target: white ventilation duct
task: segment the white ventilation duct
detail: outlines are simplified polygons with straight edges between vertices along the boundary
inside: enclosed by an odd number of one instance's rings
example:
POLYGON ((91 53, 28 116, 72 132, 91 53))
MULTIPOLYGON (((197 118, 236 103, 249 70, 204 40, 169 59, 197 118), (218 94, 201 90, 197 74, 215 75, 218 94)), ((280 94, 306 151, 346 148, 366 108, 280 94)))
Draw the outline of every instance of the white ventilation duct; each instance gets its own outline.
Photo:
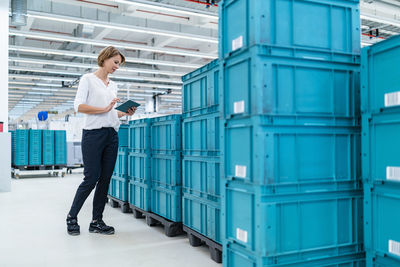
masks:
POLYGON ((11 0, 12 17, 11 18, 11 25, 16 26, 25 26, 27 23, 27 0, 11 0))

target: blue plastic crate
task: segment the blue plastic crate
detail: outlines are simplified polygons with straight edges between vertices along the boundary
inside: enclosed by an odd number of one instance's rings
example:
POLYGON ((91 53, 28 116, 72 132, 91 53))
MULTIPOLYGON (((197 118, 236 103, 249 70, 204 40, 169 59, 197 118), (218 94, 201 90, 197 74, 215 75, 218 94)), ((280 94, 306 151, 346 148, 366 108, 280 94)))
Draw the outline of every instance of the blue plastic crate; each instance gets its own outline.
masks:
POLYGON ((379 182, 369 183, 364 183, 364 192, 365 204, 364 208, 365 218, 365 248, 367 255, 366 259, 368 267, 379 266, 400 266, 400 231, 399 227, 400 221, 400 216, 398 212, 398 208, 400 204, 400 184, 389 181, 383 184, 379 182))
POLYGON ((129 122, 129 137, 128 144, 130 149, 133 149, 134 152, 143 153, 150 153, 150 119, 141 119, 139 120, 134 120, 129 122))
POLYGON ((128 147, 129 145, 129 125, 123 124, 121 124, 118 132, 119 146, 120 147, 128 147))
POLYGON ((188 116, 195 115, 202 109, 218 106, 219 102, 219 60, 215 60, 210 63, 186 75, 182 76, 183 86, 182 99, 183 117, 188 116))
MULTIPOLYGON (((362 190, 315 190, 300 194, 288 194, 273 192, 266 186, 256 186, 246 185, 233 181, 227 181, 224 189, 222 207, 222 224, 224 228, 225 239, 223 243, 224 249, 224 266, 239 266, 229 264, 227 249, 230 244, 234 244, 254 254, 257 261, 265 263, 257 266, 316 266, 314 265, 307 265, 309 260, 325 260, 331 264, 318 266, 336 266, 335 263, 340 263, 340 256, 352 255, 356 257, 363 255, 363 201, 362 190)), ((242 266, 255 266, 246 264, 242 266)))
POLYGON ((29 163, 29 130, 17 130, 12 132, 12 148, 13 160, 12 162, 14 166, 27 166, 29 163))
POLYGON ((144 210, 145 211, 151 211, 151 188, 148 184, 139 182, 140 181, 129 180, 129 187, 128 191, 129 195, 129 200, 128 198, 129 203, 140 209, 144 210))
POLYGON ((42 130, 42 164, 45 165, 54 165, 55 161, 55 151, 54 153, 55 147, 55 143, 54 131, 52 130, 42 130))
POLYGON ((244 51, 223 61, 221 73, 222 79, 220 104, 223 118, 228 119, 233 117, 265 114, 286 116, 291 115, 334 118, 344 120, 357 120, 360 115, 359 76, 359 65, 337 64, 329 62, 291 58, 275 57, 271 56, 267 46, 256 46, 252 49, 244 51))
POLYGON ((374 114, 378 113, 383 109, 395 110, 396 112, 400 112, 400 71, 396 66, 400 59, 400 36, 395 36, 372 46, 363 48, 362 53, 361 83, 362 87, 361 94, 361 106, 362 112, 372 113, 374 114))
POLYGON ((220 156, 220 121, 219 112, 217 111, 212 113, 197 116, 193 116, 185 118, 182 123, 182 149, 184 155, 201 156, 220 156))
POLYGON ((128 147, 119 147, 115 166, 113 175, 114 174, 116 176, 123 177, 128 176, 128 155, 129 151, 128 147))
POLYGON ((151 154, 167 154, 171 155, 181 150, 181 115, 170 115, 168 116, 156 117, 151 119, 151 154))
POLYGON ((178 222, 182 222, 182 194, 180 186, 169 186, 161 184, 156 182, 152 182, 151 189, 151 211, 171 221, 178 222))
POLYGON ((182 220, 184 225, 218 243, 222 243, 221 234, 220 224, 221 218, 221 205, 220 201, 212 200, 208 200, 205 198, 201 198, 191 194, 185 193, 185 189, 181 189, 183 190, 182 204, 182 220))
POLYGON ((128 175, 129 179, 144 183, 145 183, 150 186, 151 182, 151 171, 150 167, 151 162, 149 153, 138 153, 134 152, 134 149, 129 149, 128 154, 128 175))
MULTIPOLYGON (((365 254, 363 253, 336 256, 316 259, 313 257, 303 259, 300 257, 292 264, 279 264, 279 261, 272 258, 258 256, 237 244, 229 242, 224 248, 224 253, 225 257, 223 261, 223 266, 226 267, 279 267, 284 266, 291 267, 322 267, 320 266, 329 267, 365 267, 365 254)), ((385 266, 396 266, 394 265, 378 265, 382 267, 385 266)))
POLYGON ((354 62, 359 60, 360 48, 360 19, 359 0, 294 0, 290 1, 284 0, 224 0, 219 7, 220 14, 219 29, 220 38, 219 47, 220 58, 225 58, 229 56, 235 51, 239 51, 253 45, 262 44, 270 46, 273 54, 284 56, 304 58, 312 58, 316 60, 327 60, 341 62, 354 62))
POLYGON ((64 130, 56 130, 55 133, 55 165, 66 165, 67 163, 67 156, 66 137, 66 131, 64 130))
POLYGON ((42 163, 42 130, 31 130, 33 129, 29 130, 29 165, 41 165, 42 163))
POLYGON ((184 156, 182 160, 182 186, 184 192, 197 197, 203 198, 209 201, 219 202, 221 182, 221 168, 220 164, 221 158, 219 157, 202 157, 184 156))
POLYGON ((400 157, 397 155, 400 148, 400 142, 399 138, 400 130, 400 113, 386 112, 374 115, 365 113, 362 118, 362 175, 364 180, 369 182, 376 181, 386 182, 391 180, 400 183, 400 157))
POLYGON ((321 124, 307 119, 304 123, 299 119, 297 124, 281 124, 278 118, 271 118, 267 116, 255 116, 253 117, 226 121, 225 125, 223 147, 224 154, 222 158, 223 172, 226 179, 239 181, 244 184, 265 185, 270 185, 273 191, 283 193, 295 192, 300 193, 315 190, 349 189, 356 188, 361 178, 361 165, 360 156, 361 140, 359 127, 340 127, 321 124))
POLYGON ((182 185, 181 161, 180 152, 175 153, 175 155, 156 154, 152 154, 151 159, 151 178, 152 182, 157 182, 164 185, 171 186, 178 186, 182 185))
POLYGON ((128 201, 128 192, 129 180, 127 179, 127 175, 126 177, 122 177, 113 175, 110 181, 109 190, 109 194, 113 197, 122 201, 128 201))

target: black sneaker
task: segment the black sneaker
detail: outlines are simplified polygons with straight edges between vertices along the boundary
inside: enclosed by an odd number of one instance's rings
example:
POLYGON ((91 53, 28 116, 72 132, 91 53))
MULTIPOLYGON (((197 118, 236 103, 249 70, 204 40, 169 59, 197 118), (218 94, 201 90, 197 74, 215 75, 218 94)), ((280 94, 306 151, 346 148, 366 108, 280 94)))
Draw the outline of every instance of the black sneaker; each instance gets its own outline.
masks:
POLYGON ((106 225, 103 220, 98 220, 95 222, 91 222, 89 228, 89 232, 92 233, 98 233, 107 235, 111 235, 115 233, 115 231, 113 227, 109 226, 106 225))
POLYGON ((68 234, 75 236, 80 234, 80 226, 78 224, 77 218, 73 218, 68 215, 67 220, 66 218, 67 226, 67 230, 68 234))

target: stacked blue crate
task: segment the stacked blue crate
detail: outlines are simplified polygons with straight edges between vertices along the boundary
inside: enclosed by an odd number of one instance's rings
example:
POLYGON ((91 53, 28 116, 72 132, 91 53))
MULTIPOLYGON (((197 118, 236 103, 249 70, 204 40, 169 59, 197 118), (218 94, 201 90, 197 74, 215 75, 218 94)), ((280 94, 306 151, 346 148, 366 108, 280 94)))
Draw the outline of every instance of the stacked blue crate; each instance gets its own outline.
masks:
POLYGON ((182 222, 181 194, 182 188, 181 165, 181 115, 170 115, 167 116, 152 118, 150 122, 151 150, 151 211, 160 216, 174 222, 182 222))
POLYGON ((268 46, 271 56, 304 58, 349 63, 359 62, 360 46, 360 19, 359 0, 294 0, 290 1, 280 0, 276 1, 272 0, 259 1, 245 0, 223 0, 219 7, 219 32, 220 36, 219 49, 219 58, 224 59, 231 56, 235 51, 246 50, 257 44, 268 46))
POLYGON ((367 267, 378 266, 400 266, 400 232, 398 228, 400 218, 396 211, 400 201, 400 158, 398 154, 400 143, 398 139, 400 132, 400 71, 396 67, 400 59, 400 37, 396 36, 362 50, 362 63, 361 82, 362 88, 361 99, 362 121, 362 174, 364 182, 365 242, 365 247, 367 254, 367 267))
POLYGON ((118 142, 119 140, 118 151, 115 166, 112 177, 110 182, 109 193, 110 196, 115 198, 124 202, 128 202, 128 188, 129 184, 128 175, 128 159, 129 129, 129 125, 120 125, 118 133, 118 142))
POLYGON ((128 147, 129 145, 129 124, 121 124, 118 133, 119 143, 119 147, 128 147))
POLYGON ((220 89, 222 172, 222 226, 224 266, 339 266, 360 266, 364 265, 362 218, 362 194, 360 180, 359 78, 360 26, 358 1, 295 0, 287 1, 224 0, 220 5, 220 66, 221 84, 220 89), (338 30, 333 30, 332 23, 339 26, 338 30))
POLYGON ((42 130, 31 130, 33 129, 29 130, 29 166, 34 166, 41 165, 42 163, 42 130))
POLYGON ((16 131, 12 131, 12 165, 15 166, 27 166, 29 163, 29 130, 14 130, 16 131))
POLYGON ((129 127, 128 158, 128 176, 129 180, 128 197, 129 204, 144 211, 151 211, 151 190, 150 155, 150 119, 141 119, 139 120, 130 121, 129 127))
MULTIPOLYGON (((203 236, 216 242, 221 244, 220 219, 221 202, 220 195, 220 159, 219 102, 219 62, 216 60, 207 65, 182 77, 183 83, 182 146, 182 212, 184 228, 187 227, 203 236)), ((188 232, 191 239, 193 233, 188 232)))
POLYGON ((55 142, 54 131, 52 130, 42 130, 42 164, 45 165, 54 165, 55 161, 55 142))
POLYGON ((110 196, 122 201, 128 202, 128 183, 129 185, 128 176, 128 147, 119 147, 114 171, 110 181, 109 194, 110 196))
POLYGON ((129 185, 128 174, 128 155, 129 133, 129 124, 121 124, 118 133, 118 140, 119 144, 115 167, 110 182, 108 194, 112 197, 116 199, 120 200, 124 202, 128 202, 128 189, 129 185))
POLYGON ((66 131, 64 130, 56 130, 54 131, 55 139, 55 165, 60 165, 62 166, 67 164, 67 156, 66 137, 66 131))

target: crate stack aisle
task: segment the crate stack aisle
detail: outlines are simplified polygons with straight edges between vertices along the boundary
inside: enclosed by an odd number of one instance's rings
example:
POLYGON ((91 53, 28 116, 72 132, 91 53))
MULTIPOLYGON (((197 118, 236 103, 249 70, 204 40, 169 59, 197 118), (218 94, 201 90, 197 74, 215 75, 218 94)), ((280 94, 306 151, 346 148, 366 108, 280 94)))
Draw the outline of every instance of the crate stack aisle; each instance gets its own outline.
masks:
POLYGON ((66 173, 66 132, 64 131, 43 130, 31 129, 19 129, 12 132, 12 173, 13 177, 18 178, 25 176, 29 176, 29 177, 41 175, 57 176, 60 174, 63 178, 66 173))
POLYGON ((229 266, 360 266, 364 264, 363 240, 361 170, 359 155, 360 151, 359 102, 360 22, 359 1, 294 0, 284 1, 223 0, 219 7, 221 97, 219 103, 221 107, 222 197, 223 265, 229 266))
POLYGON ((181 115, 170 115, 150 119, 150 133, 151 161, 150 165, 151 187, 151 213, 146 213, 146 221, 148 225, 162 224, 166 235, 170 237, 178 235, 182 233, 182 186, 181 163, 181 115))
POLYGON ((219 60, 214 61, 182 77, 183 85, 182 110, 182 209, 183 229, 188 235, 190 244, 195 247, 204 243, 208 245, 212 259, 217 262, 222 262, 222 249, 220 223, 221 219, 220 172, 220 149, 219 92, 219 60))
POLYGON ((362 92, 361 97, 362 125, 362 174, 364 183, 365 243, 367 267, 378 266, 400 266, 400 232, 398 227, 400 223, 400 217, 397 211, 400 203, 400 158, 398 154, 400 147, 399 135, 400 131, 400 70, 396 67, 400 59, 400 38, 396 36, 372 46, 364 48, 362 52, 361 79, 362 92))
POLYGON ((141 119, 137 120, 129 121, 128 166, 128 180, 129 178, 128 197, 129 205, 133 212, 134 218, 142 218, 144 213, 151 211, 151 200, 150 155, 150 119, 141 119))
POLYGON ((118 147, 118 152, 115 167, 111 178, 109 187, 108 196, 110 203, 112 207, 121 207, 122 213, 127 213, 131 211, 129 206, 128 197, 128 188, 129 184, 128 173, 128 159, 129 129, 129 125, 121 125, 118 132, 118 138, 119 142, 118 147))

